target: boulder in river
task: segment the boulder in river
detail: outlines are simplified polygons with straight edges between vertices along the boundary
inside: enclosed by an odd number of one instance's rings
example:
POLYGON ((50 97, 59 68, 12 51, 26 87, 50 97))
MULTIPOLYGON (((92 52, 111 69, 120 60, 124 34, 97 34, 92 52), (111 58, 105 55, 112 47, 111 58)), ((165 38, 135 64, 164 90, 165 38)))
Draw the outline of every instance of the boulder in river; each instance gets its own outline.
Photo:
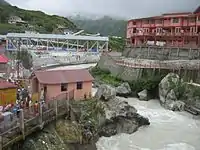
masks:
POLYGON ((146 89, 138 93, 139 99, 145 101, 149 100, 148 99, 148 93, 146 89))
POLYGON ((115 88, 111 87, 111 86, 104 84, 100 86, 97 91, 95 95, 96 98, 99 99, 106 101, 109 101, 107 100, 111 99, 115 98, 116 94, 116 92, 115 88))
POLYGON ((130 86, 128 82, 125 82, 121 84, 121 85, 116 88, 116 92, 117 96, 121 96, 126 97, 130 95, 131 94, 131 90, 130 86))
POLYGON ((177 105, 177 92, 176 94, 175 90, 180 82, 180 79, 178 75, 173 73, 169 73, 168 75, 163 78, 159 84, 159 96, 161 105, 162 105, 166 108, 172 110, 182 110, 183 105, 177 105), (179 106, 181 107, 181 108, 176 108, 179 106))
MULTIPOLYGON (((127 103, 129 102, 124 101, 117 97, 113 97, 113 95, 111 99, 107 99, 107 101, 104 101, 104 107, 106 119, 99 132, 99 135, 102 136, 107 136, 107 137, 120 133, 126 133, 130 134, 136 131, 140 126, 144 125, 148 125, 150 124, 149 119, 144 117, 137 113, 137 110, 132 106, 127 103)), ((98 93, 98 90, 101 90, 101 86, 97 91, 98 93)), ((110 88, 113 90, 112 87, 108 86, 110 88)), ((100 99, 99 99, 100 101, 102 100, 100 99)))
POLYGON ((168 75, 163 78, 159 84, 159 96, 161 104, 166 108, 171 110, 178 111, 184 110, 185 105, 186 106, 189 106, 189 108, 193 108, 194 107, 200 110, 200 101, 199 103, 200 95, 200 84, 189 82, 191 83, 185 82, 178 76, 179 75, 173 73, 169 73, 168 75))

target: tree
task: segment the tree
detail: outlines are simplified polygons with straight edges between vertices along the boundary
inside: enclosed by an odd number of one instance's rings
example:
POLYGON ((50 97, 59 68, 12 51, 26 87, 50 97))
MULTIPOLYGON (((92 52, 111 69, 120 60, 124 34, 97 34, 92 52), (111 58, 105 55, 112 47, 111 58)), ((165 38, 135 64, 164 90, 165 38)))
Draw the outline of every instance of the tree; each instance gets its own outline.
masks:
POLYGON ((21 61, 22 64, 25 69, 29 69, 33 67, 33 60, 31 54, 26 50, 20 50, 22 51, 17 51, 17 59, 21 61))

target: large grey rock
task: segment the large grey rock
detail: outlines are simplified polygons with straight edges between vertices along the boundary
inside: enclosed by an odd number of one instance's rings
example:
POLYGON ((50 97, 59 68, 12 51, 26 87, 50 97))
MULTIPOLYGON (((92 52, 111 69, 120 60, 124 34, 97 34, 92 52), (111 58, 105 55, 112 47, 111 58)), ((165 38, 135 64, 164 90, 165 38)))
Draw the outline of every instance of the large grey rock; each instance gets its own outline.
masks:
POLYGON ((179 80, 180 80, 178 75, 173 73, 169 73, 168 75, 163 78, 159 84, 159 95, 160 101, 162 104, 166 103, 166 101, 170 100, 174 100, 177 98, 173 97, 171 96, 175 96, 175 94, 172 94, 174 92, 170 90, 174 89, 177 84, 178 84, 179 80), (169 96, 166 95, 170 94, 169 96))
POLYGON ((138 93, 139 99, 142 100, 147 101, 148 99, 148 93, 146 89, 138 93))
POLYGON ((183 111, 185 106, 185 103, 182 101, 173 101, 168 105, 170 110, 177 111, 183 111))
POLYGON ((131 94, 131 89, 129 83, 125 82, 126 83, 122 83, 121 85, 116 88, 116 94, 119 96, 127 96, 131 94))
POLYGON ((176 94, 178 93, 175 93, 175 89, 177 88, 178 84, 180 81, 180 79, 178 75, 173 73, 169 73, 168 75, 163 78, 159 84, 159 96, 161 104, 162 105, 166 108, 172 110, 182 110, 182 105, 180 106, 181 108, 177 108, 179 103, 176 103, 177 99, 176 94))
POLYGON ((108 85, 104 84, 102 86, 101 84, 97 91, 95 95, 96 98, 99 99, 106 101, 111 100, 109 99, 114 99, 116 96, 116 92, 115 88, 112 87, 108 85))
POLYGON ((145 125, 149 125, 150 123, 148 119, 138 114, 136 109, 132 106, 129 105, 128 102, 124 101, 119 98, 115 97, 117 98, 105 102, 105 107, 106 121, 101 130, 99 134, 101 135, 99 136, 104 136, 108 137, 117 134, 122 133, 126 133, 130 134, 136 131, 140 126, 145 125))
POLYGON ((128 112, 129 113, 136 113, 137 111, 134 107, 129 105, 126 101, 123 101, 116 97, 115 99, 109 100, 109 101, 104 104, 106 104, 105 107, 106 119, 108 119, 118 116, 126 116, 128 112))

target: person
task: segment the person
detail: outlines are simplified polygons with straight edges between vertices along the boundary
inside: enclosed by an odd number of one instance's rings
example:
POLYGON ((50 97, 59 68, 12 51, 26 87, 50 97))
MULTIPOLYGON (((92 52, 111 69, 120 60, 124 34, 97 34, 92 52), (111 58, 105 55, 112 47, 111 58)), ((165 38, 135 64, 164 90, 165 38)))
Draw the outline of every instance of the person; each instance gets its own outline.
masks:
POLYGON ((38 114, 38 108, 39 110, 38 101, 36 101, 34 106, 35 114, 38 114))

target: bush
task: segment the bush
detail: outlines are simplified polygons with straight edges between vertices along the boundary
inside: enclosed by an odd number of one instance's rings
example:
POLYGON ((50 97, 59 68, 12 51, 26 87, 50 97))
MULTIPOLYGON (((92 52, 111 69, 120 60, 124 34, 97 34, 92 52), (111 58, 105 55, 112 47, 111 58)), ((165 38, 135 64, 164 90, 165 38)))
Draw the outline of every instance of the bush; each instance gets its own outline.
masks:
MULTIPOLYGON (((150 98, 153 98, 158 96, 158 86, 160 82, 165 75, 166 74, 158 74, 154 76, 150 75, 151 74, 147 74, 141 78, 137 80, 135 80, 128 82, 130 86, 134 96, 136 96, 138 92, 139 92, 145 89, 148 91, 148 94, 150 98)), ((97 67, 93 67, 95 68, 91 69, 91 74, 95 77, 96 77, 105 83, 108 84, 115 86, 115 87, 120 85, 122 83, 128 81, 124 81, 116 77, 112 76, 110 72, 108 71, 104 71, 97 67)))
POLYGON ((149 97, 157 97, 158 93, 158 86, 161 80, 162 80, 162 76, 151 76, 153 77, 145 78, 141 78, 137 80, 129 82, 129 84, 131 88, 132 92, 133 90, 134 95, 137 95, 137 93, 145 89, 149 92, 148 93, 149 97))

